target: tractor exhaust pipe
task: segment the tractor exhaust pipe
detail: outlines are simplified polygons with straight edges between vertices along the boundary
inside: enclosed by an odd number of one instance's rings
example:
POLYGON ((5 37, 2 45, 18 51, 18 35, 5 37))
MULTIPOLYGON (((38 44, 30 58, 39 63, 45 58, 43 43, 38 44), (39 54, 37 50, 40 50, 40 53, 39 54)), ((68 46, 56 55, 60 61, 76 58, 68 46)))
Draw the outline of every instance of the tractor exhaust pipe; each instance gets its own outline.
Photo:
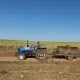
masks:
POLYGON ((27 48, 29 46, 28 41, 27 39, 27 48))

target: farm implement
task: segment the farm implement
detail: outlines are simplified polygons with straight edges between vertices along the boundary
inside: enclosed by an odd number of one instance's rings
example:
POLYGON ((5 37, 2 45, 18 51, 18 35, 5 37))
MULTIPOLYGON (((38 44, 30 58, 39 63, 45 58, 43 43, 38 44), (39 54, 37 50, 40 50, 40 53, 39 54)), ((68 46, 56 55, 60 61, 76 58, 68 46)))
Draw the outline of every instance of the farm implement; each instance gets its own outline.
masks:
POLYGON ((71 60, 74 58, 76 58, 80 56, 80 49, 77 47, 72 47, 69 45, 65 46, 58 46, 53 52, 53 57, 64 56, 66 59, 71 60))

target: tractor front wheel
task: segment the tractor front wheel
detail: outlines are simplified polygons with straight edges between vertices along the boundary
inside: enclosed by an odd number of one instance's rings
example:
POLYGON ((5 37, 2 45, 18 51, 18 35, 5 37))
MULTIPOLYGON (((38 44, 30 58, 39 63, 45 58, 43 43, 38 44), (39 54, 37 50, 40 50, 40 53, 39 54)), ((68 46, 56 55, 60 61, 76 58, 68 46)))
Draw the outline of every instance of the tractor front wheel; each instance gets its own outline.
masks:
POLYGON ((26 57, 25 54, 18 54, 17 58, 20 60, 25 60, 26 57))
POLYGON ((47 53, 48 52, 44 49, 38 49, 35 54, 36 59, 39 60, 46 60, 48 58, 47 53))

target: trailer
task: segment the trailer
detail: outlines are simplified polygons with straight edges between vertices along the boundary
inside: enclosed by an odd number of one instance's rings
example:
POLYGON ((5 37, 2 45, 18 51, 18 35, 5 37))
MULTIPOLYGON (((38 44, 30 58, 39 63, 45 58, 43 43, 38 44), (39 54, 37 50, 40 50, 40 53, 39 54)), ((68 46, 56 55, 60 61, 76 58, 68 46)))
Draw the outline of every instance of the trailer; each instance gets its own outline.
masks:
POLYGON ((66 59, 71 60, 74 58, 76 58, 80 56, 80 49, 77 47, 72 47, 69 45, 65 46, 59 46, 54 50, 53 51, 53 57, 64 56, 66 59))

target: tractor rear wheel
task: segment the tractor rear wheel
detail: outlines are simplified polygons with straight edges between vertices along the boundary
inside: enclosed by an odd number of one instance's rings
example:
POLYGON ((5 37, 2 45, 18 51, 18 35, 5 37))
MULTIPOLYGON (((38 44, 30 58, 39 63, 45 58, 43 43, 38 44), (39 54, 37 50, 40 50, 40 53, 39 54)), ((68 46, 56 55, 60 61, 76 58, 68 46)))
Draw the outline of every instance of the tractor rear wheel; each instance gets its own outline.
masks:
POLYGON ((47 53, 48 52, 44 49, 38 49, 35 54, 36 59, 39 60, 46 60, 48 58, 47 53))
POLYGON ((17 58, 20 60, 25 60, 26 57, 25 54, 18 54, 17 58))

